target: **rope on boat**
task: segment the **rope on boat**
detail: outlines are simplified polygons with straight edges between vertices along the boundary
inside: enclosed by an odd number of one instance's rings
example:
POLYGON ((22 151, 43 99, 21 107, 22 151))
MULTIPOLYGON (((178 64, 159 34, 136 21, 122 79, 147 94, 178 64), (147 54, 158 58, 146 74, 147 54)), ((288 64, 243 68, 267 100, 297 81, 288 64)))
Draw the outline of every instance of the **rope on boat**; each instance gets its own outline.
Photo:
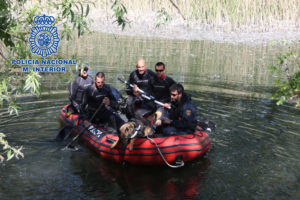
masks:
POLYGON ((169 163, 168 162, 163 155, 158 146, 157 143, 148 136, 147 135, 147 139, 152 143, 155 144, 156 147, 161 157, 167 166, 171 167, 172 168, 179 168, 184 166, 184 162, 182 161, 177 165, 173 165, 169 163))

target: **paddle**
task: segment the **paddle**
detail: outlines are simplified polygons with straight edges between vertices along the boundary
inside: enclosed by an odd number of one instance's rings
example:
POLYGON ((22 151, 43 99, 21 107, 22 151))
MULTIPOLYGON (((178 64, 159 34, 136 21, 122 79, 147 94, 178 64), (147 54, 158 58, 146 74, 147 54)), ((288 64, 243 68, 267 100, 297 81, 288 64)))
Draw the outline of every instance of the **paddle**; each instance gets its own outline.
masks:
MULTIPOLYGON (((84 132, 88 127, 85 127, 84 129, 80 131, 80 133, 73 138, 72 141, 67 144, 66 147, 63 148, 63 150, 72 148, 73 150, 76 145, 75 146, 75 141, 76 143, 78 139, 84 132)), ((93 115, 90 119, 89 122, 91 122, 99 111, 105 104, 101 103, 93 115)))
MULTIPOLYGON (((161 106, 164 106, 164 103, 161 102, 156 100, 155 97, 146 95, 146 94, 143 90, 139 89, 138 90, 138 91, 141 95, 142 97, 148 100, 153 101, 155 101, 153 102, 161 106)), ((131 84, 125 80, 120 78, 117 79, 119 80, 123 83, 127 85, 132 88, 135 87, 133 86, 135 85, 131 84)), ((168 109, 171 109, 171 107, 168 107, 168 109)))
POLYGON ((68 137, 71 131, 74 126, 74 125, 67 124, 62 128, 60 129, 56 137, 56 141, 61 141, 68 137))

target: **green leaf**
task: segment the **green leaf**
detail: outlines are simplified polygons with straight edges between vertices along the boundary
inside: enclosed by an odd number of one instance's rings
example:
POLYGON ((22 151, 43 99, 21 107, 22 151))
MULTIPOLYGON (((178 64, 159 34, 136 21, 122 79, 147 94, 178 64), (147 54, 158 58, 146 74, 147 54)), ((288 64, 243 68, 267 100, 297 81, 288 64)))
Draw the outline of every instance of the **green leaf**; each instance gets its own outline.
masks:
POLYGON ((79 2, 81 9, 81 15, 82 17, 84 12, 83 5, 79 2))
POLYGON ((64 9, 62 15, 62 16, 66 16, 66 14, 68 10, 69 9, 64 9))
POLYGON ((10 150, 8 150, 7 155, 7 161, 11 159, 12 157, 12 151, 10 150))
POLYGON ((89 5, 88 3, 86 11, 86 15, 85 16, 87 17, 89 13, 89 5))
POLYGON ((74 22, 74 13, 71 9, 70 11, 71 15, 71 22, 74 22))

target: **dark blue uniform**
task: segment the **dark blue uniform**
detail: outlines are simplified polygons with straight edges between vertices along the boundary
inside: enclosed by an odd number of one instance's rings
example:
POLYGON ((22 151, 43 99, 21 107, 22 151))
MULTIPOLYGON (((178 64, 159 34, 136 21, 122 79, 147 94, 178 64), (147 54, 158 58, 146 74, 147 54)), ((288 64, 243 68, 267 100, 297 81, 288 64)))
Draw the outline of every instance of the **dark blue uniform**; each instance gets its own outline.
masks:
POLYGON ((196 112, 196 107, 192 101, 190 96, 184 93, 183 94, 181 101, 175 104, 173 102, 172 107, 172 108, 169 113, 169 117, 172 123, 168 126, 163 128, 163 133, 166 134, 175 134, 178 132, 193 132, 195 128, 197 123, 196 112))
POLYGON ((69 93, 69 98, 71 102, 71 106, 77 111, 80 110, 80 109, 82 102, 85 89, 89 86, 93 84, 93 80, 91 76, 87 76, 86 78, 80 77, 82 76, 77 76, 73 82, 70 82, 69 87, 68 85, 69 93))
MULTIPOLYGON (((112 92, 111 87, 110 85, 106 84, 104 84, 102 88, 98 88, 94 85, 90 85, 85 91, 81 111, 82 115, 80 117, 85 120, 89 120, 93 115, 102 102, 105 97, 108 97, 110 101, 110 105, 113 109, 117 109, 117 102, 112 92)), ((114 128, 118 130, 123 123, 124 123, 122 119, 121 119, 110 110, 107 109, 105 105, 103 105, 101 109, 98 112, 95 117, 92 121, 94 123, 107 123, 107 122, 114 128)))

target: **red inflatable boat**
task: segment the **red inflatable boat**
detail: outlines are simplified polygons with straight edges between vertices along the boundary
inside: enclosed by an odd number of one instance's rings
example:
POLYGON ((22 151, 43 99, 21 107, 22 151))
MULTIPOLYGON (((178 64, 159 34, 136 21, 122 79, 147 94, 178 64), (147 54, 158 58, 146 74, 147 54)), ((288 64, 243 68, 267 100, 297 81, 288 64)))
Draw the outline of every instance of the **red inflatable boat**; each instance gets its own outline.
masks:
MULTIPOLYGON (((129 144, 125 148, 120 141, 115 148, 111 149, 111 145, 117 140, 118 136, 115 130, 94 125, 92 125, 86 129, 80 139, 89 147, 106 159, 121 163, 125 161, 131 164, 142 165, 162 165, 166 163, 170 163, 172 164, 180 162, 186 162, 194 160, 200 157, 210 149, 210 139, 207 133, 200 130, 202 128, 197 127, 195 133, 185 134, 181 134, 169 136, 164 136, 156 133, 153 138, 137 138, 134 144, 133 150, 129 152, 129 144)), ((61 110, 60 118, 65 124, 69 123, 77 126, 72 130, 77 134, 85 129, 84 127, 78 118, 78 114, 72 114, 68 109, 68 105, 61 110)))

